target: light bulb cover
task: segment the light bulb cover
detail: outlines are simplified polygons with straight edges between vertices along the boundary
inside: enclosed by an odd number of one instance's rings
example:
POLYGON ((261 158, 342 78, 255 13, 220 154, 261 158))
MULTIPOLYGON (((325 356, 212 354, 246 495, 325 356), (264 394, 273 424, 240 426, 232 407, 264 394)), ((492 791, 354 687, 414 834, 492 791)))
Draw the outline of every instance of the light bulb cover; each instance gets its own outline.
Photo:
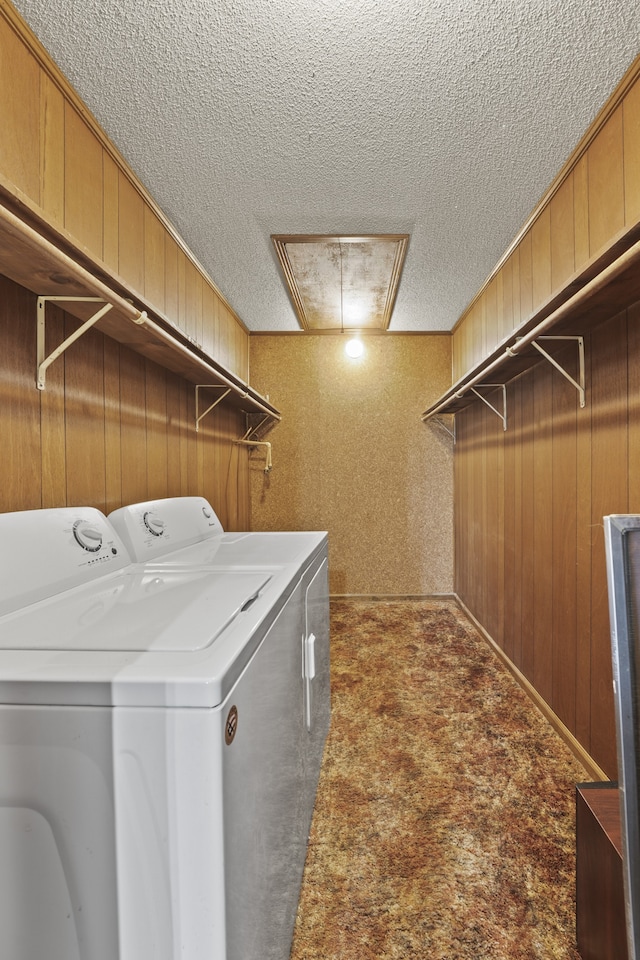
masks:
POLYGON ((362 356, 364 349, 362 341, 356 338, 355 338, 348 341, 345 346, 345 351, 348 356, 353 359, 356 359, 362 356))

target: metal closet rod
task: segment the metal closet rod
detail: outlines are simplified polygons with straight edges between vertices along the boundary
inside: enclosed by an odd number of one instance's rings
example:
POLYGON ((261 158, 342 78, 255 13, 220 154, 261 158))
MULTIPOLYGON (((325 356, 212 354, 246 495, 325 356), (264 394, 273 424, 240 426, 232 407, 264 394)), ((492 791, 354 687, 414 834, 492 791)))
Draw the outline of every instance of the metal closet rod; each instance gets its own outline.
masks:
POLYGON ((147 316, 145 311, 140 311, 129 301, 122 297, 5 207, 0 204, 0 219, 20 234, 31 244, 44 251, 62 267, 106 302, 117 308, 134 323, 147 329, 177 352, 198 364, 201 368, 242 399, 249 399, 254 407, 276 420, 281 420, 280 415, 266 406, 246 389, 246 385, 234 381, 199 357, 147 316))
POLYGON ((455 398, 462 398, 469 390, 482 381, 492 372, 510 359, 517 356, 521 350, 546 332, 573 310, 578 307, 595 292, 616 278, 640 257, 640 240, 637 241, 616 259, 525 335, 518 339, 493 361, 457 390, 452 389, 445 400, 427 414, 423 414, 421 419, 425 421, 441 412, 455 398))

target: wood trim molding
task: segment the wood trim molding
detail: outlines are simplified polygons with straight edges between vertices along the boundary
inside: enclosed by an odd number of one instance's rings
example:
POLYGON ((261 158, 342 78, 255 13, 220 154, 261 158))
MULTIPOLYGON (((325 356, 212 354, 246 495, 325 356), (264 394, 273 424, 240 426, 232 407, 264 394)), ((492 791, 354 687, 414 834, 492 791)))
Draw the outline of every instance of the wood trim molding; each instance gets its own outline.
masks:
POLYGON ((469 610, 459 596, 455 594, 455 599, 459 606, 481 634, 518 684, 548 721, 572 753, 594 781, 609 781, 609 778, 542 697, 531 683, 511 660, 469 610))
POLYGON ((52 59, 45 48, 17 11, 8 0, 0 0, 0 13, 24 44, 52 82, 77 112, 104 149, 155 215, 172 238, 212 288, 244 332, 248 334, 249 330, 225 297, 203 266, 198 260, 153 198, 136 176, 72 85, 52 59))

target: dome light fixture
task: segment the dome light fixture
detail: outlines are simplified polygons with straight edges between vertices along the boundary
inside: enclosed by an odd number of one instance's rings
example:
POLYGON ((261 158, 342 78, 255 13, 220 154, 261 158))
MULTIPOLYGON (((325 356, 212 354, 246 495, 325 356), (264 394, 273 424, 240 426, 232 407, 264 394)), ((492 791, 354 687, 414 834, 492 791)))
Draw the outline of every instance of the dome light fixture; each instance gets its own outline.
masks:
POLYGON ((356 359, 362 356, 364 349, 362 341, 356 337, 348 341, 345 346, 345 351, 348 357, 352 359, 356 359))

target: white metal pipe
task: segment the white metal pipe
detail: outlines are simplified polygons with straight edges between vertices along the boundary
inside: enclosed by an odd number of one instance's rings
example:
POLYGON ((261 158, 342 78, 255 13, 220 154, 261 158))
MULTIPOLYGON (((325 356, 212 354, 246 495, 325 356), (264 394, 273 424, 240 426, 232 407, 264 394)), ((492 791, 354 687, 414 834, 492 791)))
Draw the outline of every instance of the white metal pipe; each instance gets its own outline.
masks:
POLYGON ((267 474, 272 468, 272 458, 271 443, 267 441, 261 441, 241 439, 233 442, 237 445, 243 445, 251 447, 266 447, 266 461, 264 471, 267 474))

